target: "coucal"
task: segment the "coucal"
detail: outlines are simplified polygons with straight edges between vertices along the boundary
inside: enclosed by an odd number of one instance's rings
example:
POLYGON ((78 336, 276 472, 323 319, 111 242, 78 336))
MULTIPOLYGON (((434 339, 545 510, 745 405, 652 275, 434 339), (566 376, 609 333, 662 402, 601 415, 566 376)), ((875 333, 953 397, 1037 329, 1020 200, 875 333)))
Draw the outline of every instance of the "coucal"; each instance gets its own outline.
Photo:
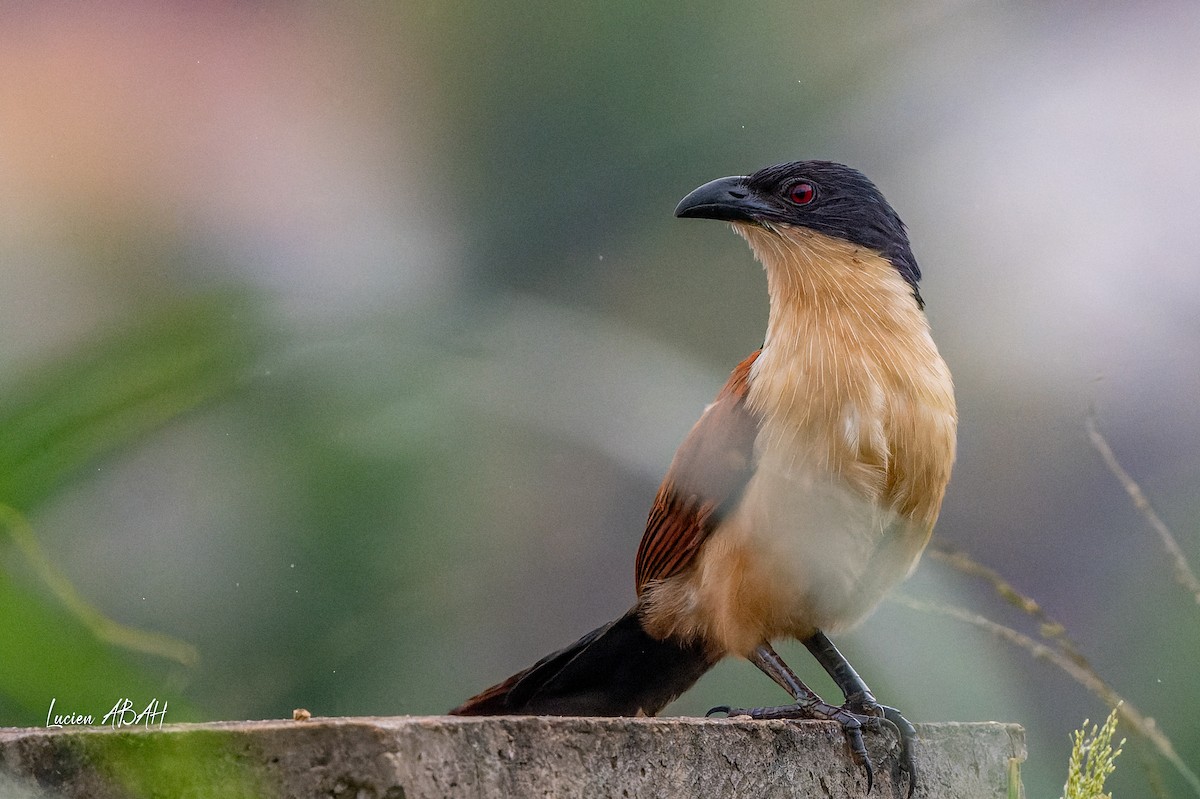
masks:
POLYGON ((918 288, 920 273, 901 220, 875 186, 857 170, 829 161, 802 161, 767 167, 751 175, 722 178, 699 187, 679 202, 675 216, 726 221, 747 241, 766 271, 770 306, 764 346, 740 363, 678 449, 653 504, 635 562, 637 601, 627 614, 465 702, 453 714, 655 715, 727 654, 747 658, 791 696, 793 704, 754 709, 713 708, 732 717, 828 719, 843 725, 854 760, 866 769, 869 790, 873 775, 861 729, 895 729, 911 793, 916 781, 912 755, 916 730, 897 710, 882 705, 827 636, 862 621, 888 590, 912 572, 934 528, 954 460, 957 418, 951 376, 932 339, 918 288), (844 694, 844 705, 827 704, 798 678, 771 647, 780 638, 800 639, 844 694))

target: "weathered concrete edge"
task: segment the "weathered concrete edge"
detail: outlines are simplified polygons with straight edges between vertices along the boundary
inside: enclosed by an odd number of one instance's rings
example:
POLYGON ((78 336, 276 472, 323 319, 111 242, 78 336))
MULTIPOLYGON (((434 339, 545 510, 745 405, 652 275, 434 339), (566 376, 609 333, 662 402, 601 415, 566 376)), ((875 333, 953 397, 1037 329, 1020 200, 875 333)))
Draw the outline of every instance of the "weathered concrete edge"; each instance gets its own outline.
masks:
MULTIPOLYGON (((0 770, 21 783, 67 797, 202 796, 285 796, 464 797, 548 795, 574 796, 865 796, 863 772, 850 761, 840 729, 832 723, 675 718, 657 719, 616 719, 521 717, 466 718, 436 717, 369 717, 175 724, 152 730, 0 728, 0 770)), ((1025 761, 1024 731, 1018 725, 989 723, 919 725, 918 795, 954 799, 1002 799, 1007 796, 1010 760, 1025 761)), ((877 766, 875 796, 903 796, 907 786, 897 769, 890 735, 868 735, 870 757, 877 766)))

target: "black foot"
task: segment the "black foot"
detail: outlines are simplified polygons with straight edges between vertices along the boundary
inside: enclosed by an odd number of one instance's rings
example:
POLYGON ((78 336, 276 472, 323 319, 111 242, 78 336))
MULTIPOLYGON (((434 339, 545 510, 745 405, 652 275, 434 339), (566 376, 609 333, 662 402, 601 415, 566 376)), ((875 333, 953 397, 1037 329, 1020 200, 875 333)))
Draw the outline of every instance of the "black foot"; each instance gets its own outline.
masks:
MULTIPOLYGON (((873 768, 868 757, 862 733, 863 729, 880 730, 895 723, 886 715, 889 708, 880 708, 881 713, 858 713, 858 708, 836 707, 821 701, 807 701, 789 705, 746 709, 720 705, 709 710, 706 717, 720 712, 731 718, 744 715, 754 719, 810 719, 835 721, 840 724, 845 735, 854 762, 865 770, 867 781, 867 794, 872 790, 874 779, 873 768)), ((912 730, 912 726, 896 712, 897 717, 912 730)), ((911 778, 915 771, 910 771, 910 795, 914 784, 911 778)), ((898 737, 903 738, 903 734, 898 732, 898 737)))
MULTIPOLYGON (((802 642, 832 678, 847 699, 842 709, 852 714, 880 719, 895 732, 901 750, 898 764, 900 771, 908 775, 908 797, 912 797, 917 781, 917 772, 914 759, 916 732, 912 724, 896 709, 879 704, 863 680, 823 632, 819 630, 802 642)), ((783 670, 783 682, 774 675, 778 664, 769 661, 772 651, 768 645, 764 645, 761 656, 756 650, 755 656, 763 662, 759 667, 786 689, 790 690, 787 678, 795 678, 789 671, 783 670)))
POLYGON ((879 704, 872 699, 864 701, 860 695, 849 699, 843 708, 857 715, 873 717, 882 717, 895 732, 901 750, 898 764, 901 772, 907 776, 908 786, 906 797, 912 797, 917 781, 917 769, 914 757, 916 737, 915 727, 895 708, 879 704))

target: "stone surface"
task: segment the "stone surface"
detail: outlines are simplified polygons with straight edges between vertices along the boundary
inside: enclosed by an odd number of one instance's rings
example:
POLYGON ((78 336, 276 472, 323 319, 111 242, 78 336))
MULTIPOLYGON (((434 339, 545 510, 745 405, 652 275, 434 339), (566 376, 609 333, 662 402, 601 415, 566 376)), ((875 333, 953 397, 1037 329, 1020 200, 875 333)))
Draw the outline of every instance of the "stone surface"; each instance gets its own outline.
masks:
MULTIPOLYGON (((367 717, 168 725, 152 730, 76 729, 72 730, 0 728, 0 797, 18 799, 52 797, 123 799, 135 797, 344 797, 355 799, 433 799, 447 797, 865 797, 865 773, 851 762, 841 731, 834 723, 705 719, 367 717)), ((915 796, 943 799, 1003 799, 1008 796, 1010 760, 1025 760, 1024 730, 1015 724, 919 724, 919 784, 915 796)), ((867 745, 877 773, 872 797, 903 797, 908 786, 898 776, 890 735, 868 734, 867 745)))

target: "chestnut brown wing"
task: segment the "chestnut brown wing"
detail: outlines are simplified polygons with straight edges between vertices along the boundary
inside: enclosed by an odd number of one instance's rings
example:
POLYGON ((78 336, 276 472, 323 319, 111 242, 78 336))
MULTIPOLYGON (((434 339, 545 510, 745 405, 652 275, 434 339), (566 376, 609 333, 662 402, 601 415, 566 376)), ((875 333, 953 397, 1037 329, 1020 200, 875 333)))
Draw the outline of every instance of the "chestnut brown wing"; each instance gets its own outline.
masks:
POLYGON ((668 578, 688 567, 708 536, 737 502, 754 469, 754 445, 758 430, 758 418, 746 405, 751 367, 761 351, 756 351, 738 365, 717 397, 697 422, 677 451, 655 499, 639 549, 636 562, 636 585, 639 595, 649 582, 668 578))

